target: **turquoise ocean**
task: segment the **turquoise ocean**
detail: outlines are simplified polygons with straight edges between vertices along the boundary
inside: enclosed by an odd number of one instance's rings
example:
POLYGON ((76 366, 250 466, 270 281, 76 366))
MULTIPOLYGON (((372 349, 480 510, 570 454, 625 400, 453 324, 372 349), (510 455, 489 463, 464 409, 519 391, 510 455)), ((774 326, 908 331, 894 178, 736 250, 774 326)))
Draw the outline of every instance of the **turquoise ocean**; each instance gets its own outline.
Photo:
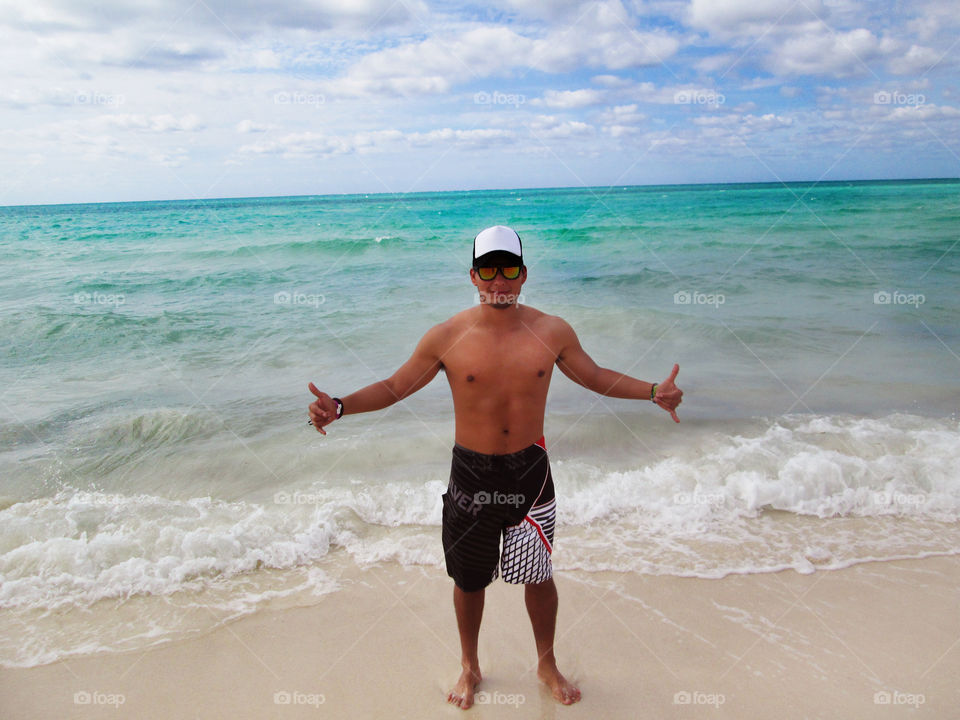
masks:
POLYGON ((340 397, 394 372, 428 328, 477 301, 468 275, 473 235, 490 224, 511 224, 522 236, 529 273, 521 301, 569 321, 596 362, 649 381, 661 380, 679 363, 680 425, 652 404, 598 397, 554 373, 545 431, 559 498, 555 569, 582 575, 605 571, 719 578, 731 573, 824 572, 862 562, 960 552, 960 180, 542 189, 0 207, 0 664, 30 667, 82 652, 130 650, 201 632, 260 608, 309 603, 337 590, 346 569, 391 564, 441 568, 440 511, 453 441, 453 406, 443 375, 411 398, 380 413, 346 417, 322 436, 307 425, 308 381, 340 397))

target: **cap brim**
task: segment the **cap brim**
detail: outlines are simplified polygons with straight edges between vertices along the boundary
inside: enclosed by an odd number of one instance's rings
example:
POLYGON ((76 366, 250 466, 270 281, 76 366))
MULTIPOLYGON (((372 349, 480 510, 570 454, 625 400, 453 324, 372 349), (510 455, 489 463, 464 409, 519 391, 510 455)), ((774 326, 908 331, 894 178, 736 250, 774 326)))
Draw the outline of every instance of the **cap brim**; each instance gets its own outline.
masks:
POLYGON ((474 267, 481 267, 485 266, 490 267, 497 266, 501 267, 520 266, 524 265, 521 257, 509 252, 497 250, 485 254, 474 260, 474 267))

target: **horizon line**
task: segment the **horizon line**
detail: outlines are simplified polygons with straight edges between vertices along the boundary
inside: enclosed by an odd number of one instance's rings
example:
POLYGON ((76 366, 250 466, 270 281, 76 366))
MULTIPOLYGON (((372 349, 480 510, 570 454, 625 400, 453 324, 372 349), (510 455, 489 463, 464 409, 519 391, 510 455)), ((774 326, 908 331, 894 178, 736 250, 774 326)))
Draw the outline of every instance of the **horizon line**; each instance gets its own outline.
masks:
POLYGON ((508 188, 442 189, 410 191, 380 192, 309 193, 288 195, 246 195, 211 197, 193 197, 128 200, 110 200, 55 203, 0 204, 2 209, 46 207, 62 207, 90 205, 208 202, 231 200, 241 200, 343 197, 360 196, 395 196, 449 193, 498 192, 548 190, 578 190, 627 188, 667 188, 721 186, 750 186, 761 185, 786 186, 799 184, 830 185, 845 183, 896 183, 953 182, 960 181, 960 177, 905 177, 901 178, 858 178, 822 180, 824 179, 757 181, 670 183, 563 186, 523 186, 508 188))

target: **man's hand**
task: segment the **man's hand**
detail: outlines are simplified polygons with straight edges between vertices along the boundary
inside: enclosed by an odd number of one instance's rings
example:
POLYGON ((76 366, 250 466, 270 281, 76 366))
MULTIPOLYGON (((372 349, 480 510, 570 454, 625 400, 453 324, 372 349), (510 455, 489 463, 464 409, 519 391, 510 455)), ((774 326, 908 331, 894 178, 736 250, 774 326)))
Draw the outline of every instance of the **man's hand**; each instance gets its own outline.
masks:
POLYGON ((321 434, 326 435, 326 431, 322 428, 336 419, 336 404, 330 396, 318 390, 312 382, 308 386, 309 389, 317 399, 309 405, 308 409, 312 423, 321 434))
POLYGON ((654 398, 654 402, 659 406, 670 413, 674 421, 678 423, 680 422, 675 410, 682 401, 683 392, 673 383, 679 371, 679 365, 675 364, 669 377, 664 381, 657 385, 654 398))

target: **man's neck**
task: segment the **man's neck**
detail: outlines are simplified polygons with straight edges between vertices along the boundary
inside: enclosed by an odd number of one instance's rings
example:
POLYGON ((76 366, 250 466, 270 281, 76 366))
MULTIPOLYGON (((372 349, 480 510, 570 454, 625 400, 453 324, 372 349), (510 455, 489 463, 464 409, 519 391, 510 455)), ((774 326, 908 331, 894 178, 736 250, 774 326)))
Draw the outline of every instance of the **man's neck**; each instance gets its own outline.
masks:
POLYGON ((519 305, 513 303, 508 307, 496 307, 485 305, 480 305, 480 324, 489 327, 497 329, 511 329, 521 325, 521 310, 519 305))

